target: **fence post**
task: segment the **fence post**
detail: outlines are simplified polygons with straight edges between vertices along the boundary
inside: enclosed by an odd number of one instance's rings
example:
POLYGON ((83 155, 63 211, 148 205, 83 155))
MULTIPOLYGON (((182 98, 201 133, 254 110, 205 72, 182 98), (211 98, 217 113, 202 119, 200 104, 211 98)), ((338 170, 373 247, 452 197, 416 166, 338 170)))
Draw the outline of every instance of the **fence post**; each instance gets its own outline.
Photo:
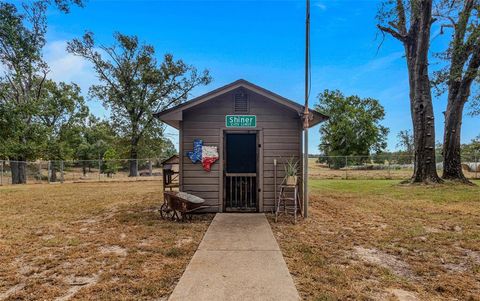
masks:
POLYGON ((135 159, 136 165, 136 169, 135 180, 138 180, 138 173, 139 175, 138 167, 139 167, 138 163, 138 159, 135 159))
POLYGON ((41 172, 42 165, 40 160, 38 163, 38 179, 40 182, 41 184, 42 182, 42 170, 41 172))
POLYGON ((475 155, 475 179, 479 178, 478 177, 477 172, 478 174, 478 157, 476 153, 475 155))
POLYGON ((348 177, 348 158, 349 157, 345 156, 345 178, 347 181, 348 177))
POLYGON ((98 181, 101 181, 101 161, 99 158, 98 163, 98 181))
POLYGON ((388 171, 388 179, 391 179, 390 162, 392 160, 388 160, 388 167, 387 165, 388 171))
POLYGON ((149 167, 149 175, 152 176, 153 176, 153 171, 152 162, 149 158, 149 163, 148 161, 149 167))
POLYGON ((51 161, 47 161, 47 183, 50 184, 51 170, 51 161))
POLYGON ((4 166, 4 161, 2 160, 0 160, 0 186, 4 185, 3 184, 3 180, 4 166))
POLYGON ((64 181, 64 162, 63 159, 60 163, 61 173, 61 183, 65 182, 64 181))

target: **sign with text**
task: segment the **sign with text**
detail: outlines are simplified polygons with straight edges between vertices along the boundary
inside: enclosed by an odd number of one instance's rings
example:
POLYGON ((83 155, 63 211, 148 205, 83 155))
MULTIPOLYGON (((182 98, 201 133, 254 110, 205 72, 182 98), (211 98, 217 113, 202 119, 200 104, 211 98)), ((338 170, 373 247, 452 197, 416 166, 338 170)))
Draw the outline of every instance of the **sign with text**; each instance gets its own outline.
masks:
POLYGON ((232 127, 247 128, 251 128, 256 127, 256 116, 254 115, 226 115, 226 120, 225 120, 227 129, 228 128, 232 127))

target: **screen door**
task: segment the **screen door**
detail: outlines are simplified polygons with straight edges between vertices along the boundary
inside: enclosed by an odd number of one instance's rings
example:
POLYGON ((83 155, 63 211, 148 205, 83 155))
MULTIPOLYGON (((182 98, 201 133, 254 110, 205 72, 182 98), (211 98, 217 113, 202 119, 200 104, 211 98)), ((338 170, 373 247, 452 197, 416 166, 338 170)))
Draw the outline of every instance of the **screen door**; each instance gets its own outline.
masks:
POLYGON ((225 190, 225 205, 226 211, 257 211, 257 156, 258 152, 257 133, 227 133, 225 136, 225 180, 224 184, 225 190))

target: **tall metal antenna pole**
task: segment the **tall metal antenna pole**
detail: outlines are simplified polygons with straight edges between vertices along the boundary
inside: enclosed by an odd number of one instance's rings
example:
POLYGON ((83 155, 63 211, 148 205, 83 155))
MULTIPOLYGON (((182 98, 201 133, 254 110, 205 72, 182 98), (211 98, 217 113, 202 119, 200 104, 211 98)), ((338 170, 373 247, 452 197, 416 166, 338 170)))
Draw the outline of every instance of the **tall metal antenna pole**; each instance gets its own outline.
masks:
POLYGON ((310 73, 310 7, 310 0, 306 0, 306 37, 305 60, 305 101, 303 118, 304 138, 304 147, 303 170, 303 206, 304 212, 303 214, 304 218, 308 218, 308 151, 308 139, 309 117, 309 110, 308 105, 310 89, 309 81, 310 73))

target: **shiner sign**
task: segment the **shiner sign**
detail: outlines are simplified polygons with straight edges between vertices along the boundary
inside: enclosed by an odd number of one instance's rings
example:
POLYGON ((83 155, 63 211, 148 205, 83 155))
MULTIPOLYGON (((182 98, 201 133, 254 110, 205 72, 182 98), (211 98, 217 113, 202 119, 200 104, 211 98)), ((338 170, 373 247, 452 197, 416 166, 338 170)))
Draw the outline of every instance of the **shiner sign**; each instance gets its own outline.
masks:
POLYGON ((226 126, 227 128, 234 127, 247 128, 251 128, 256 127, 256 116, 254 115, 226 115, 226 126))

